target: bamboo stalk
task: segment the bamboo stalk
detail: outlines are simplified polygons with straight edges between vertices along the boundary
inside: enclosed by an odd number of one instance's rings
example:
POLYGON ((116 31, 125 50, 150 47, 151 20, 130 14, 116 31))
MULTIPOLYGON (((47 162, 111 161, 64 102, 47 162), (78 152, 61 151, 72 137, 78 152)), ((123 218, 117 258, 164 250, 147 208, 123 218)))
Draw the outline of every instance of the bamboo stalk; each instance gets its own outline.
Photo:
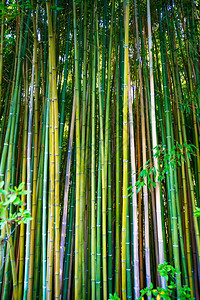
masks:
MULTIPOLYGON (((154 87, 153 69, 152 52, 152 48, 151 27, 151 21, 150 6, 150 2, 151 1, 147 0, 147 11, 148 33, 149 55, 150 83, 151 104, 151 108, 152 136, 152 140, 154 159, 154 165, 157 171, 158 167, 158 161, 155 155, 156 148, 158 144, 157 141, 156 123, 155 108, 154 87)), ((156 179, 156 192, 155 190, 156 198, 156 206, 157 220, 158 232, 159 254, 159 263, 162 264, 164 263, 164 255, 163 242, 163 238, 161 216, 161 211, 160 190, 160 185, 157 178, 156 179)), ((161 284, 164 289, 166 287, 166 283, 164 278, 161 279, 161 284)))
POLYGON ((126 281, 126 231, 127 229, 126 218, 128 202, 127 203, 128 197, 128 191, 127 193, 128 183, 127 181, 128 177, 128 151, 127 147, 128 143, 128 121, 127 117, 128 107, 128 93, 127 95, 128 89, 128 54, 129 32, 129 1, 125 1, 124 4, 125 10, 124 15, 125 33, 124 56, 124 78, 123 113, 123 197, 122 220, 122 299, 126 299, 126 288, 127 290, 126 281))

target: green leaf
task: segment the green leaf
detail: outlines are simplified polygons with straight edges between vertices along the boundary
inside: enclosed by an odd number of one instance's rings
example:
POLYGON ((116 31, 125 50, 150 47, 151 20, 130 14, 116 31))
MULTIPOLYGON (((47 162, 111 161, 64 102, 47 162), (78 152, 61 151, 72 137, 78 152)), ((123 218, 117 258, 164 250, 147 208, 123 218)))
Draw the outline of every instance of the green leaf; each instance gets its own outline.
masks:
POLYGON ((21 206, 24 205, 24 202, 19 199, 21 198, 17 197, 13 202, 14 206, 15 205, 21 206))
POLYGON ((15 194, 11 194, 8 196, 9 200, 9 201, 13 202, 17 197, 17 195, 15 194))
POLYGON ((33 217, 29 216, 28 217, 27 215, 26 220, 29 221, 33 220, 33 217))
POLYGON ((170 289, 174 289, 176 285, 169 285, 168 288, 170 289))
POLYGON ((17 189, 19 191, 21 191, 25 184, 23 181, 22 183, 20 183, 17 189))
POLYGON ((137 194, 138 194, 142 187, 141 185, 137 190, 137 194))
POLYGON ((152 181, 152 184, 154 188, 156 187, 156 183, 152 181))
POLYGON ((20 201, 21 200, 17 197, 13 202, 14 205, 19 205, 20 201))
POLYGON ((129 190, 133 188, 133 186, 130 186, 126 189, 129 190))
POLYGON ((1 181, 0 184, 0 189, 3 188, 4 184, 4 181, 1 181))
POLYGON ((20 195, 26 195, 30 193, 29 191, 25 190, 21 191, 17 194, 20 195))
POLYGON ((3 229, 5 225, 5 221, 1 221, 0 224, 0 229, 2 230, 3 229))
POLYGON ((52 5, 51 9, 57 11, 63 10, 64 8, 63 7, 53 6, 52 5))
POLYGON ((0 218, 4 218, 5 210, 5 208, 3 206, 0 210, 0 218))
POLYGON ((153 167, 153 173, 156 177, 156 169, 157 168, 153 167))
POLYGON ((0 193, 4 195, 7 195, 9 193, 7 191, 2 189, 1 191, 0 189, 0 193))
POLYGON ((3 204, 4 208, 5 207, 13 202, 13 201, 9 199, 10 200, 5 201, 3 204))
POLYGON ((199 217, 200 215, 200 208, 196 207, 196 209, 194 213, 195 218, 196 217, 199 217))
POLYGON ((147 293, 148 298, 151 294, 151 290, 150 289, 147 293))
POLYGON ((146 292, 145 290, 141 290, 140 292, 142 297, 143 296, 147 293, 146 292))

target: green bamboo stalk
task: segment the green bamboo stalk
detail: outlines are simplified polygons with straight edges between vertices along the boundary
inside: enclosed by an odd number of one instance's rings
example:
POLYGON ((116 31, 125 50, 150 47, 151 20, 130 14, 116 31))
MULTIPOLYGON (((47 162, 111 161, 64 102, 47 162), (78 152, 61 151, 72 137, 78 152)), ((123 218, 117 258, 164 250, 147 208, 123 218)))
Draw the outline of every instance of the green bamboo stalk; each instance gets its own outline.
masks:
POLYGON ((97 254, 96 261, 97 259, 96 266, 96 299, 100 299, 102 295, 101 294, 101 278, 102 254, 101 250, 102 244, 101 240, 102 226, 102 217, 101 219, 102 203, 103 197, 105 197, 105 189, 103 190, 104 185, 105 187, 104 180, 104 158, 103 127, 103 110, 102 91, 103 71, 102 74, 102 82, 101 79, 100 66, 100 62, 99 35, 98 20, 98 16, 97 14, 96 21, 96 32, 97 54, 97 63, 98 85, 99 107, 99 128, 100 126, 99 133, 99 152, 98 169, 98 173, 97 206, 97 221, 96 225, 97 229, 96 231, 97 237, 97 241, 96 248, 97 254))
POLYGON ((119 274, 120 254, 120 230, 119 226, 120 220, 120 156, 119 133, 120 129, 119 128, 120 124, 119 119, 119 73, 118 69, 119 67, 119 59, 117 41, 116 42, 116 93, 116 179, 116 190, 115 219, 116 217, 115 228, 116 231, 115 236, 115 290, 118 296, 119 294, 119 274))
POLYGON ((109 127, 110 121, 109 123, 110 107, 110 96, 111 74, 111 61, 112 47, 113 29, 114 7, 114 1, 112 0, 111 22, 110 32, 109 43, 108 64, 107 75, 107 86, 106 103, 105 124, 105 143, 104 148, 105 154, 103 151, 105 157, 104 160, 104 174, 101 175, 105 177, 101 179, 105 181, 105 186, 101 186, 103 190, 105 187, 105 191, 101 191, 106 194, 104 196, 103 194, 102 205, 102 236, 103 258, 103 298, 107 300, 107 258, 106 251, 107 253, 106 246, 106 209, 107 205, 106 202, 107 188, 108 182, 107 184, 108 172, 108 156, 109 134, 109 127))
MULTIPOLYGON (((83 87, 82 104, 81 135, 81 175, 80 182, 81 180, 80 193, 80 243, 79 247, 82 247, 82 257, 81 261, 82 275, 82 296, 84 300, 85 298, 85 284, 86 286, 85 277, 85 256, 84 237, 85 225, 84 221, 85 207, 85 191, 86 179, 84 170, 85 166, 85 148, 86 126, 86 119, 87 97, 87 21, 86 23, 87 17, 87 5, 85 0, 84 5, 84 22, 83 39, 83 43, 82 41, 83 46, 83 50, 80 56, 81 62, 83 59, 83 87), (81 57, 82 55, 83 53, 83 57, 81 57)), ((80 29, 80 33, 81 35, 81 31, 80 29)))
POLYGON ((96 296, 95 288, 96 278, 96 218, 95 214, 96 198, 96 190, 95 185, 96 187, 95 178, 95 115, 96 81, 96 46, 95 48, 96 42, 96 35, 95 30, 96 24, 95 20, 96 16, 95 11, 96 7, 94 7, 94 16, 93 14, 94 22, 93 40, 94 46, 92 50, 93 50, 92 69, 92 90, 91 107, 92 105, 91 116, 92 120, 91 123, 92 127, 91 134, 92 135, 91 140, 91 299, 95 300, 96 296))
MULTIPOLYGON (((173 254, 174 258, 175 266, 178 272, 180 271, 179 250, 178 236, 177 221, 177 212, 176 201, 178 201, 178 199, 176 199, 175 188, 175 172, 172 167, 172 163, 169 163, 169 173, 167 174, 168 180, 169 209, 171 217, 172 238, 173 248, 173 254)), ((172 146, 174 142, 173 135, 173 130, 171 124, 171 114, 170 105, 168 99, 168 92, 167 88, 168 84, 166 75, 165 62, 165 58, 162 49, 161 52, 162 63, 163 79, 164 101, 165 108, 166 124, 166 140, 167 152, 171 154, 172 148, 172 146)), ((180 274, 176 274, 177 280, 177 294, 178 298, 180 297, 179 290, 180 292, 181 282, 181 278, 180 274)), ((164 35, 162 32, 163 41, 164 43, 164 35)))
MULTIPOLYGON (((0 110, 1 112, 2 100, 2 81, 3 77, 2 79, 3 69, 3 57, 4 35, 5 26, 4 17, 4 13, 1 19, 1 33, 0 50, 0 110)), ((2 6, 6 5, 5 4, 5 0, 2 0, 2 6)))
POLYGON ((81 251, 79 254, 80 249, 79 248, 79 230, 80 208, 80 118, 79 97, 79 92, 78 71, 78 57, 77 38, 76 17, 76 4, 74 0, 73 1, 73 13, 74 35, 74 39, 75 61, 75 87, 76 109, 76 205, 75 238, 75 299, 78 299, 80 292, 81 284, 80 280, 79 263, 79 255, 81 255, 81 251))
POLYGON ((46 221, 47 215, 47 186, 48 170, 47 172, 48 164, 48 157, 49 145, 48 141, 49 133, 49 97, 47 97, 46 103, 46 116, 45 137, 45 141, 44 162, 44 166, 43 187, 43 194, 42 219, 42 267, 43 265, 42 272, 42 281, 43 299, 46 299, 47 293, 47 235, 46 237, 47 227, 46 221))

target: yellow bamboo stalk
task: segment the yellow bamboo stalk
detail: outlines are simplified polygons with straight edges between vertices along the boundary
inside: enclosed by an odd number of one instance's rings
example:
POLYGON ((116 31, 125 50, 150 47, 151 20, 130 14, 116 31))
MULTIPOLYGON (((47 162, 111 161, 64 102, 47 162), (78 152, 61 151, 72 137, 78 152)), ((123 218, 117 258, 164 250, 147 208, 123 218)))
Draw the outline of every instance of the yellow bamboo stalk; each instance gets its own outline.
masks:
POLYGON ((128 194, 128 189, 127 191, 128 185, 128 55, 129 33, 129 1, 124 1, 124 30, 125 34, 124 55, 124 83, 123 106, 123 199, 122 222, 122 256, 121 254, 122 260, 122 299, 126 299, 126 222, 127 216, 128 194))
MULTIPOLYGON (((50 72, 52 95, 52 110, 50 116, 52 119, 52 127, 51 131, 50 138, 52 137, 52 164, 50 175, 52 192, 51 197, 52 204, 50 209, 53 210, 52 206, 55 206, 55 259, 54 274, 55 294, 55 298, 58 299, 60 294, 59 267, 60 269, 60 228, 59 224, 60 218, 60 211, 59 188, 59 136, 58 113, 58 100, 57 95, 56 72, 56 58, 55 51, 56 47, 55 40, 55 32, 53 29, 56 25, 52 22, 51 9, 51 5, 49 0, 46 3, 48 23, 49 45, 49 60, 51 68, 50 72)), ((51 269, 53 261, 50 260, 54 257, 52 252, 50 258, 49 271, 53 271, 51 269)), ((50 223, 54 222, 53 215, 50 223)), ((50 272, 50 280, 51 280, 52 272, 50 272)), ((49 296, 52 292, 49 288, 49 296)), ((50 227, 50 232, 52 235, 52 230, 50 227)), ((50 80, 49 85, 50 87, 50 80)), ((51 288, 51 281, 50 285, 51 288)))
MULTIPOLYGON (((47 254, 47 292, 46 296, 48 300, 52 299, 52 295, 53 265, 53 251, 54 223, 54 199, 55 195, 54 174, 54 168, 55 164, 54 155, 54 146, 55 142, 54 127, 53 109, 52 98, 52 64, 51 55, 49 52, 49 189, 50 189, 49 193, 48 216, 48 231, 47 254)), ((50 7, 48 10, 49 4, 50 3, 46 3, 47 7, 47 13, 51 24, 51 18, 50 7)), ((49 31, 49 49, 51 44, 50 40, 53 39, 52 33, 51 35, 49 31)))

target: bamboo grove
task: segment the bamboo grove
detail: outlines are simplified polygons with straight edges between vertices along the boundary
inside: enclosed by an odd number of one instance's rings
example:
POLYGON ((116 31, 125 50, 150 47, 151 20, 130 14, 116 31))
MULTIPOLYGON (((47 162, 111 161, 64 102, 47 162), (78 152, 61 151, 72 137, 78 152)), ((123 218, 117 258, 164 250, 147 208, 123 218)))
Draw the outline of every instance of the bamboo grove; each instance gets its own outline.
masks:
MULTIPOLYGON (((1 33, 0 56, 0 181, 4 181, 4 189, 9 190, 23 182, 28 193, 21 196, 22 210, 27 209, 31 214, 32 220, 18 224, 8 222, 1 230, 0 257, 0 287, 1 299, 108 299, 110 294, 116 293, 120 299, 137 299, 140 295, 140 290, 151 285, 166 288, 166 280, 157 273, 158 266, 166 261, 176 268, 176 291, 172 297, 180 299, 181 286, 189 285, 193 299, 200 299, 200 221, 194 214, 196 207, 200 207, 200 154, 199 150, 200 120, 200 6, 196 0, 110 0, 66 0, 29 1, 25 0, 2 0, 0 4, 0 29, 1 33)), ((19 208, 11 204, 3 217, 8 219, 19 208)), ((1 202, 6 200, 1 192, 1 202)))

